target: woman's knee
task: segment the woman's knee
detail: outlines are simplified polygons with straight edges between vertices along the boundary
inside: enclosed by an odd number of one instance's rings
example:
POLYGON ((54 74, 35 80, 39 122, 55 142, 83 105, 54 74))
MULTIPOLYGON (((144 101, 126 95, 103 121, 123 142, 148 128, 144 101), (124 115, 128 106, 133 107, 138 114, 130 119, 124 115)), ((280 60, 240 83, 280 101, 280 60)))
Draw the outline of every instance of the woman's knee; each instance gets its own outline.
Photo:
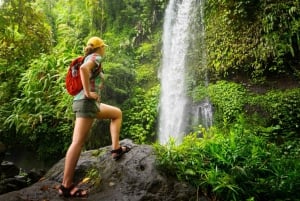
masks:
POLYGON ((114 119, 122 119, 122 110, 119 108, 115 107, 114 112, 114 119))
POLYGON ((119 115, 122 119, 122 110, 119 108, 117 108, 118 112, 118 117, 119 115))
POLYGON ((97 118, 104 119, 122 119, 122 111, 121 109, 117 107, 104 104, 101 104, 100 111, 97 115, 97 118))

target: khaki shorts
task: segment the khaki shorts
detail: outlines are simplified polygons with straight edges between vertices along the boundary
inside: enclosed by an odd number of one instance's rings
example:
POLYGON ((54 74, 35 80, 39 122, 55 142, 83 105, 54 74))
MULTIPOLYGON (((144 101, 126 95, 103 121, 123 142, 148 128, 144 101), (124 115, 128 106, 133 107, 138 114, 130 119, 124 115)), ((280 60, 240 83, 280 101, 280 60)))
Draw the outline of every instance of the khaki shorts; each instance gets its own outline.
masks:
POLYGON ((76 117, 91 118, 96 118, 98 112, 100 112, 100 110, 95 100, 83 99, 84 100, 79 100, 73 101, 73 112, 75 113, 76 117))

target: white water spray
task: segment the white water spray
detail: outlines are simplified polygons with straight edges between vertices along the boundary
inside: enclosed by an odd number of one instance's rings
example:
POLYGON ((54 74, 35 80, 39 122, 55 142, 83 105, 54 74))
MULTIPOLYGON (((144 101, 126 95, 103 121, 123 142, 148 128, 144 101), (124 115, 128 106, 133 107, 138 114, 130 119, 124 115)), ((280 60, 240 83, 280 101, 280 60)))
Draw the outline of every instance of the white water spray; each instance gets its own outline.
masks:
POLYGON ((172 136, 177 142, 181 142, 185 131, 186 124, 184 116, 185 116, 185 112, 188 102, 186 95, 185 82, 185 73, 186 55, 189 43, 189 19, 191 11, 193 8, 193 0, 189 0, 181 1, 171 0, 166 10, 164 25, 163 40, 163 56, 161 74, 160 76, 161 80, 161 90, 159 132, 159 142, 164 145, 172 136))
MULTIPOLYGON (((185 78, 187 74, 186 68, 187 62, 187 55, 191 40, 193 36, 191 32, 193 26, 193 22, 196 15, 197 7, 199 4, 199 0, 170 0, 169 4, 166 10, 164 22, 163 39, 163 54, 162 65, 160 74, 161 86, 160 109, 158 137, 159 143, 165 144, 169 141, 170 137, 174 138, 177 143, 181 143, 184 136, 187 130, 187 126, 190 122, 193 115, 195 115, 198 120, 200 109, 195 114, 194 110, 186 93, 186 82, 185 78)), ((200 4, 203 2, 200 0, 200 4)))

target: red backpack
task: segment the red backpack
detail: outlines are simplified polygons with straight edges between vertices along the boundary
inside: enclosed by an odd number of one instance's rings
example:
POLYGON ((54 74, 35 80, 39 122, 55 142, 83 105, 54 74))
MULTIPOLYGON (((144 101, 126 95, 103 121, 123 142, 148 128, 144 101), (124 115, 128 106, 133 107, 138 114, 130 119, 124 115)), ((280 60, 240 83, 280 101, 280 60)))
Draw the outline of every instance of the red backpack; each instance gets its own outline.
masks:
POLYGON ((80 75, 80 67, 83 63, 85 58, 84 56, 79 56, 71 62, 70 66, 69 66, 65 81, 66 85, 66 88, 69 94, 73 96, 77 94, 81 91, 83 87, 80 75))

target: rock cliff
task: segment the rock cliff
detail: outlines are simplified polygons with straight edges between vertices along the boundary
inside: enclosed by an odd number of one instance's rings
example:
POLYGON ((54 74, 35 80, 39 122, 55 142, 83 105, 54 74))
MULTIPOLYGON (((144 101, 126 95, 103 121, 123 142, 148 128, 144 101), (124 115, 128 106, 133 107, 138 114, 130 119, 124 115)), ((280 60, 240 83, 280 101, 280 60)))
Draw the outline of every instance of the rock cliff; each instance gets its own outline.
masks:
MULTIPOLYGON (((112 160, 110 152, 110 146, 105 147, 95 150, 83 151, 76 167, 74 183, 80 183, 80 187, 89 190, 89 197, 84 200, 93 201, 182 201, 197 200, 196 195, 196 189, 185 183, 177 181, 175 178, 169 177, 157 169, 156 164, 156 157, 153 148, 149 145, 139 145, 135 144, 130 140, 126 139, 120 142, 123 145, 127 145, 131 147, 131 151, 127 153, 118 161, 112 160)), ((58 195, 57 189, 62 181, 64 162, 64 157, 49 170, 41 180, 26 188, 5 194, 0 195, 0 201, 58 201, 64 199, 58 195)))

